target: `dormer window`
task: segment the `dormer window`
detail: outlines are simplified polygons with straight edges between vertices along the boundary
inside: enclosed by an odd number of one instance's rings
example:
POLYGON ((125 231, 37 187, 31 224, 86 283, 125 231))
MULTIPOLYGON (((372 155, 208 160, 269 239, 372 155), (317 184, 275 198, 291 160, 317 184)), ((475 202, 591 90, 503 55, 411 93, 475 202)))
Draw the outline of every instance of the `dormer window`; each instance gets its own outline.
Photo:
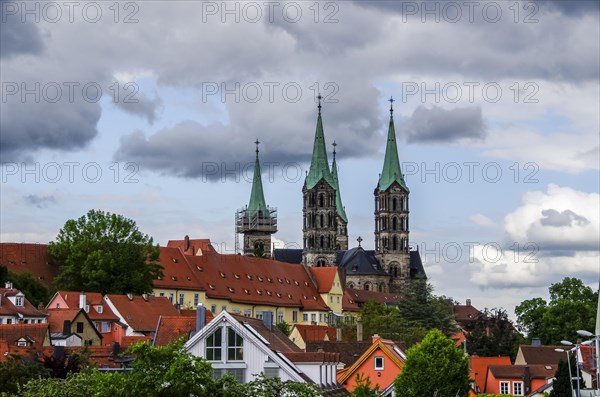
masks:
POLYGON ((24 295, 21 293, 20 293, 15 296, 15 306, 19 307, 23 307, 24 305, 24 295))
POLYGON ((97 305, 96 308, 96 310, 98 314, 102 314, 103 312, 103 306, 101 305, 97 305))

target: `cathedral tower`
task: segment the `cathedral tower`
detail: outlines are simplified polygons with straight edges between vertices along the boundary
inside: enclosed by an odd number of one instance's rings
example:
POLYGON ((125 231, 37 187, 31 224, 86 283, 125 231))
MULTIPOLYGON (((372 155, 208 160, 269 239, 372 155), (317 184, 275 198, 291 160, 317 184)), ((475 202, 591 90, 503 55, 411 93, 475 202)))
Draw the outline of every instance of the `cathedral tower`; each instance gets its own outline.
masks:
POLYGON ((347 227, 348 221, 342 201, 340 192, 336 159, 336 143, 334 140, 333 145, 333 152, 332 175, 336 191, 336 251, 344 250, 344 251, 348 249, 348 242, 347 227))
POLYGON ((400 168, 393 117, 393 99, 390 97, 390 117, 386 148, 383 167, 377 186, 374 191, 375 201, 375 255, 382 267, 391 277, 390 292, 399 292, 410 279, 410 254, 408 245, 409 237, 409 190, 405 182, 400 168))
POLYGON ((302 262, 308 266, 335 266, 336 254, 336 183, 330 171, 327 156, 321 114, 321 97, 319 93, 318 115, 311 164, 303 188, 303 243, 302 262))
POLYGON ((263 256, 269 258, 271 255, 271 235, 277 231, 277 210, 267 206, 265 200, 263 190, 259 157, 259 151, 258 146, 260 142, 256 140, 256 156, 251 194, 248 206, 236 212, 236 234, 242 233, 244 235, 243 246, 244 255, 250 255, 263 256))

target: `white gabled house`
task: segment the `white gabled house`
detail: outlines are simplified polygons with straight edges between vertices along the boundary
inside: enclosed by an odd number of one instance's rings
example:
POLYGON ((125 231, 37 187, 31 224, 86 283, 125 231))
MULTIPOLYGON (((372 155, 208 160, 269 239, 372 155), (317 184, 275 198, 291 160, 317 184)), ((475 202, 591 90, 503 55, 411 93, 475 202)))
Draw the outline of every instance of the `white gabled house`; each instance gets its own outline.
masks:
POLYGON ((339 361, 339 355, 334 353, 306 353, 301 350, 284 334, 272 324, 272 316, 266 315, 262 320, 233 314, 223 311, 216 316, 210 323, 204 324, 204 307, 198 306, 197 331, 184 346, 190 354, 204 358, 211 363, 216 378, 230 372, 240 382, 249 382, 262 372, 268 377, 278 377, 285 381, 290 381, 314 384, 324 391, 343 390, 336 380, 336 368, 339 361))

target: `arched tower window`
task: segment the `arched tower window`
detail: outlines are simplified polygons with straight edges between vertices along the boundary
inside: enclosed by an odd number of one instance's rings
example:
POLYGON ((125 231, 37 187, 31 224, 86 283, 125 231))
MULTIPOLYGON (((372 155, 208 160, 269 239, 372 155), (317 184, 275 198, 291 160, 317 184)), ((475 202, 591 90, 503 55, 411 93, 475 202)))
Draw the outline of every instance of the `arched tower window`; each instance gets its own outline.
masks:
POLYGON ((324 205, 324 198, 323 194, 320 194, 319 197, 319 207, 323 207, 324 205))
POLYGON ((392 200, 392 210, 395 210, 393 211, 397 210, 397 199, 394 197, 392 200))
POLYGON ((397 231, 397 219, 398 218, 394 217, 392 219, 392 229, 393 231, 397 231))
POLYGON ((397 236, 393 236, 392 241, 392 250, 396 251, 398 248, 398 241, 397 236))
POLYGON ((322 234, 320 237, 320 248, 324 248, 324 237, 322 234))
POLYGON ((370 290, 370 283, 365 283, 364 288, 364 290, 368 290, 366 291, 370 290))

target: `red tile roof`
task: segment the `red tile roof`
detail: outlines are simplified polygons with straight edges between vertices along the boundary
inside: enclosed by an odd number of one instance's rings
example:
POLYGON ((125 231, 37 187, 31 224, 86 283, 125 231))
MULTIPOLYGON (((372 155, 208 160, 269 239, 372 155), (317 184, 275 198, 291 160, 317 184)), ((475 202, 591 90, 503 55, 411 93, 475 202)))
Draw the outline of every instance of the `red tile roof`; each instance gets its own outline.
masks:
POLYGON ((216 253, 206 253, 201 256, 186 256, 192 270, 196 275, 198 279, 203 281, 207 298, 214 298, 227 299, 233 302, 274 306, 297 307, 309 310, 329 311, 330 310, 320 296, 317 286, 307 270, 303 265, 285 263, 267 259, 238 255, 223 255, 216 253))
POLYGON ((493 374, 496 379, 523 379, 525 374, 525 368, 529 367, 530 374, 532 379, 548 379, 554 377, 557 367, 556 365, 537 365, 493 365, 488 367, 488 370, 493 374))
POLYGON ((160 247, 159 263, 163 268, 163 277, 159 279, 154 280, 153 284, 155 288, 194 290, 205 290, 204 283, 198 279, 180 248, 176 247, 160 247))
MULTIPOLYGON (((154 337, 153 344, 157 346, 163 346, 175 341, 183 337, 189 337, 190 333, 196 329, 196 320, 195 311, 193 311, 195 316, 161 316, 158 324, 156 333, 154 337)), ((208 310, 206 312, 205 321, 207 325, 214 317, 212 313, 208 310)))
MULTIPOLYGON (((85 292, 86 299, 86 303, 89 307, 88 315, 92 321, 119 321, 118 317, 104 301, 102 293, 92 292, 85 292), (98 305, 102 305, 102 313, 98 313, 97 308, 98 305)), ((61 296, 66 303, 69 309, 79 308, 80 292, 64 291, 58 291, 56 294, 61 296)))
POLYGON ((561 345, 559 346, 543 345, 539 346, 527 345, 522 345, 518 348, 522 354, 524 364, 532 365, 533 364, 546 364, 557 365, 560 360, 565 358, 565 353, 555 351, 556 348, 567 349, 569 348, 561 345))
POLYGON ((55 333, 62 333, 64 329, 64 322, 67 321, 72 322, 77 316, 82 309, 77 308, 77 309, 47 309, 48 317, 48 324, 50 328, 50 332, 55 333))
POLYGON ((475 380, 476 387, 477 387, 479 392, 483 392, 485 390, 488 367, 492 365, 511 365, 510 357, 506 356, 498 357, 487 357, 471 356, 470 359, 471 374, 471 378, 475 380))
POLYGON ((360 308, 353 298, 350 293, 350 289, 345 289, 344 294, 342 300, 342 310, 345 311, 356 311, 356 312, 360 311, 360 308))
POLYGON ((24 297, 23 306, 16 307, 10 300, 9 297, 14 297, 22 291, 15 289, 0 288, 0 315, 9 316, 16 316, 20 314, 27 317, 32 317, 45 318, 47 315, 36 308, 24 297))
POLYGON ((243 324, 247 324, 259 333, 263 338, 269 342, 269 348, 274 351, 283 352, 302 352, 302 350, 295 344, 282 332, 278 328, 274 326, 270 329, 265 326, 262 320, 244 316, 233 314, 231 316, 243 325, 243 324))
POLYGON ((463 322, 471 322, 476 320, 478 316, 482 314, 478 309, 471 305, 453 305, 453 311, 456 321, 460 323, 463 322))
MULTIPOLYGON (((41 349, 44 345, 44 341, 48 338, 48 324, 0 324, 0 341, 4 341, 1 346, 10 350, 12 347, 16 347, 17 341, 22 338, 26 338, 34 344, 30 347, 41 349)), ((0 351, 0 355, 3 355, 5 351, 0 351)))
POLYGON ((12 243, 0 243, 0 266, 6 266, 9 271, 16 273, 23 273, 27 272, 32 274, 38 278, 42 283, 48 286, 52 284, 54 278, 58 273, 58 267, 50 261, 47 251, 48 245, 44 244, 12 243))
POLYGON ((190 239, 186 235, 183 240, 169 240, 166 247, 172 247, 181 249, 182 252, 187 255, 201 255, 207 252, 216 252, 209 239, 190 239), (200 249, 200 253, 198 252, 200 249))
POLYGON ((306 352, 319 351, 332 352, 339 353, 341 362, 345 363, 347 367, 351 366, 372 344, 371 341, 321 341, 319 342, 307 342, 306 347, 306 352))
POLYGON ((296 324, 292 327, 292 331, 294 328, 298 331, 304 342, 315 341, 324 341, 327 335, 327 340, 334 341, 336 340, 336 331, 335 327, 326 326, 322 325, 312 325, 296 324))
POLYGON ((283 352, 284 355, 291 361, 295 363, 336 363, 336 364, 340 362, 340 354, 331 352, 283 352))
POLYGON ((332 288, 335 277, 338 273, 338 267, 310 267, 309 269, 316 281, 318 286, 318 293, 328 293, 332 288))
POLYGON ((134 331, 145 333, 152 333, 156 331, 158 320, 161 316, 178 316, 179 312, 166 297, 147 296, 146 299, 142 296, 132 295, 131 299, 126 295, 107 294, 106 297, 111 302, 122 317, 122 321, 126 322, 134 331))
POLYGON ((367 290, 355 289, 348 288, 347 290, 351 298, 360 305, 369 301, 372 300, 382 304, 391 304, 398 303, 401 299, 401 294, 387 293, 367 290))

